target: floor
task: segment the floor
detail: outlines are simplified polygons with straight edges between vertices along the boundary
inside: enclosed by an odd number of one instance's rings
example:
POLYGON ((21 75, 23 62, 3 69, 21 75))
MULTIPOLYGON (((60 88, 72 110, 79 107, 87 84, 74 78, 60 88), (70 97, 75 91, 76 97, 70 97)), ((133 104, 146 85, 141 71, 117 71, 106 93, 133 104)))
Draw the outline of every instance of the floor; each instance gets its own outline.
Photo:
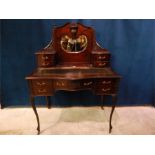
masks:
MULTIPOLYGON (((37 108, 40 117, 41 127, 41 134, 46 135, 104 135, 108 134, 108 122, 110 111, 110 107, 105 107, 103 111, 100 107, 85 107, 63 108, 54 108, 50 109, 39 107, 41 108, 37 108)), ((155 107, 137 107, 117 107, 114 113, 113 118, 113 129, 111 134, 116 135, 155 135, 155 107)), ((36 119, 32 109, 30 108, 6 108, 1 110, 0 111, 0 135, 33 135, 37 134, 36 127, 36 119)))

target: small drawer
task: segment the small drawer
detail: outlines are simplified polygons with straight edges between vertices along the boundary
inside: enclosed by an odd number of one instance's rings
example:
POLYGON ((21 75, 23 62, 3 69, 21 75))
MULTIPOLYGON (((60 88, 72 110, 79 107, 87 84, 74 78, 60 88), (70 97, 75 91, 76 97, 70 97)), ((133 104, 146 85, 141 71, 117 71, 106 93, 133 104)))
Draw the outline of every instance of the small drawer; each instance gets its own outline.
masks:
POLYGON ((104 78, 106 79, 102 78, 104 79, 97 79, 95 82, 95 90, 97 94, 113 94, 115 91, 116 80, 112 78, 104 78))
POLYGON ((99 84, 101 85, 105 85, 105 86, 109 85, 113 85, 114 81, 115 80, 109 79, 104 79, 100 81, 99 84))
POLYGON ((114 88, 111 84, 111 86, 100 86, 96 87, 95 91, 96 91, 97 94, 110 94, 114 93, 114 88))
POLYGON ((51 85, 52 82, 49 80, 33 80, 32 83, 33 86, 36 87, 45 87, 49 85, 51 85))
POLYGON ((108 67, 109 66, 109 62, 107 61, 94 61, 93 64, 94 67, 108 67))
POLYGON ((103 79, 99 79, 96 81, 96 85, 99 86, 107 86, 115 84, 114 83, 114 79, 110 78, 107 78, 103 79))
POLYGON ((92 61, 101 61, 99 60, 104 61, 110 61, 110 54, 100 53, 94 53, 96 54, 92 54, 92 61))
POLYGON ((55 62, 55 54, 38 54, 37 57, 38 67, 49 67, 54 66, 55 62))
POLYGON ((38 95, 48 95, 52 93, 53 85, 52 86, 52 81, 48 80, 32 80, 32 86, 33 94, 38 95))
POLYGON ((92 57, 93 61, 101 61, 99 60, 104 61, 109 61, 110 57, 110 54, 93 54, 92 57))

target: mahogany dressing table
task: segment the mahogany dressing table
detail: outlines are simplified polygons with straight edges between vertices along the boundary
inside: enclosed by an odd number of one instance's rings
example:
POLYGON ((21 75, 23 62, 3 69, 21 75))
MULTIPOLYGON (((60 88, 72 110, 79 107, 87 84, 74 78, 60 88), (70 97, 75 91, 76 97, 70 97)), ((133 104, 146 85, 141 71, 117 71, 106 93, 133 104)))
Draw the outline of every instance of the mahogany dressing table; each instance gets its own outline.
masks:
MULTIPOLYGON (((35 102, 35 97, 40 96, 45 96, 46 98, 48 108, 52 107, 51 106, 51 101, 50 96, 53 96, 56 91, 61 90, 72 91, 85 90, 90 90, 96 95, 100 95, 103 102, 103 96, 111 96, 113 101, 112 105, 112 109, 110 114, 109 125, 109 133, 111 133, 112 127, 111 123, 116 101, 119 82, 121 77, 111 69, 110 64, 110 55, 109 51, 99 46, 95 39, 95 34, 93 28, 85 26, 81 24, 72 24, 68 23, 63 26, 55 28, 53 31, 53 39, 47 46, 36 53, 37 63, 37 68, 31 75, 25 78, 28 80, 30 96, 30 101, 36 117, 38 125, 37 128, 38 134, 40 134, 40 126, 39 117, 36 109, 35 102)), ((101 106, 103 110, 103 103, 101 106)))

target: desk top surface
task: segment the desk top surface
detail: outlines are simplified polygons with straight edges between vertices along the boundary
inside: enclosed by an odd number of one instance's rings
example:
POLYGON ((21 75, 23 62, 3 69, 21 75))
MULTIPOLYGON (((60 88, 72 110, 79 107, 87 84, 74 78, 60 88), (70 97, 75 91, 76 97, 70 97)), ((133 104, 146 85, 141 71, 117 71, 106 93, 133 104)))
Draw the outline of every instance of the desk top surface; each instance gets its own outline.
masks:
POLYGON ((45 78, 54 79, 78 79, 95 78, 120 78, 120 76, 109 68, 104 68, 86 67, 52 67, 54 68, 50 67, 52 68, 41 68, 30 75, 27 79, 45 78))

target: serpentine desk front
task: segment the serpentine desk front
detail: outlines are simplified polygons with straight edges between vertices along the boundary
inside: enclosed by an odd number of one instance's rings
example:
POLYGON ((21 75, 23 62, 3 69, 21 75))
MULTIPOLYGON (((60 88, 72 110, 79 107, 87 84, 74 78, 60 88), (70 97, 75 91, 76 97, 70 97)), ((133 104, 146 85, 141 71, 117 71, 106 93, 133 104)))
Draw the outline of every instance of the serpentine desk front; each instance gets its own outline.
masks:
MULTIPOLYGON (((96 95, 100 95, 103 103, 103 96, 111 96, 113 101, 112 108, 110 115, 109 124, 109 133, 111 132, 112 126, 111 122, 113 113, 115 108, 115 104, 117 96, 119 82, 121 77, 110 68, 110 54, 107 50, 102 48, 98 45, 94 39, 94 34, 92 28, 86 27, 80 24, 67 24, 54 30, 54 41, 50 43, 47 47, 36 53, 37 57, 38 66, 36 70, 30 75, 26 79, 28 80, 31 104, 37 119, 38 126, 37 129, 40 135, 40 125, 39 118, 34 101, 35 97, 40 96, 45 96, 47 100, 47 104, 49 109, 51 106, 51 101, 50 96, 53 96, 56 91, 60 90, 73 91, 86 90, 90 90, 96 95), (86 36, 81 39, 81 42, 83 38, 83 42, 87 39, 87 43, 85 48, 82 43, 77 46, 73 45, 69 47, 69 40, 65 39, 64 48, 66 47, 68 51, 66 51, 62 48, 60 48, 63 41, 62 38, 65 34, 71 35, 73 37, 73 41, 70 43, 75 43, 79 42, 74 40, 79 36, 86 36), (76 29, 76 36, 69 34, 75 32, 76 29)), ((101 106, 103 109, 103 104, 101 106)))

